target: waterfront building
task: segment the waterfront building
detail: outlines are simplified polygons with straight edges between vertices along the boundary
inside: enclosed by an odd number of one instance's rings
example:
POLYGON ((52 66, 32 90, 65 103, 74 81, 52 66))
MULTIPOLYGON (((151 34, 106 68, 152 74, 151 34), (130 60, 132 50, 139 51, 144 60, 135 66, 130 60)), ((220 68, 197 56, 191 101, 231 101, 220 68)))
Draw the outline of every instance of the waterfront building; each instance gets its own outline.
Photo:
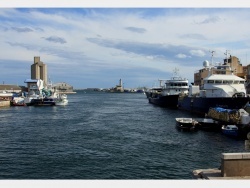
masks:
POLYGON ((11 93, 18 93, 22 91, 22 90, 21 86, 6 84, 7 85, 4 84, 2 85, 0 85, 0 93, 4 92, 11 93))
POLYGON ((64 82, 60 82, 60 83, 53 84, 52 88, 53 86, 53 90, 54 89, 62 93, 73 93, 73 86, 70 85, 64 82))
POLYGON ((0 85, 0 107, 8 106, 10 105, 9 101, 11 101, 14 94, 15 93, 20 93, 22 91, 21 87, 20 87, 16 85, 0 85), (7 101, 9 102, 6 102, 7 101))
POLYGON ((247 94, 250 94, 250 65, 247 65, 246 68, 246 76, 247 74, 246 79, 246 86, 247 94))
POLYGON ((41 61, 40 62, 40 57, 36 56, 35 58, 34 56, 34 64, 31 65, 31 79, 35 79, 39 80, 39 79, 43 80, 45 87, 47 84, 47 65, 45 64, 41 61))

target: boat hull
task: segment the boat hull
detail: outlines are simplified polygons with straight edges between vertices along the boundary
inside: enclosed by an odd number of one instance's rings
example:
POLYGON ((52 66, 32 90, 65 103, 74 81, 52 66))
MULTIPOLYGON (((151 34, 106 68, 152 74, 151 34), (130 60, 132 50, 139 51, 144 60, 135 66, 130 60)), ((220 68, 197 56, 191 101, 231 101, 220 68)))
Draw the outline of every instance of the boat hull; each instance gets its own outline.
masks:
POLYGON ((238 131, 228 130, 222 130, 222 132, 223 134, 228 136, 237 137, 238 135, 238 131))
POLYGON ((12 100, 10 103, 11 106, 26 106, 26 104, 24 103, 14 103, 12 100))
POLYGON ((10 101, 10 105, 13 106, 26 106, 25 101, 24 103, 24 98, 22 97, 12 97, 14 98, 10 101))
POLYGON ((68 105, 68 100, 60 100, 62 101, 57 101, 56 100, 55 105, 59 106, 63 106, 68 105))
POLYGON ((197 128, 198 122, 191 118, 176 118, 176 128, 180 130, 187 131, 194 131, 198 130, 197 128))
POLYGON ((31 105, 36 106, 54 106, 55 104, 55 103, 54 99, 50 98, 46 98, 42 99, 32 99, 30 105, 28 106, 33 106, 31 105))
POLYGON ((249 97, 227 98, 220 97, 216 98, 210 98, 194 97, 190 97, 186 96, 178 99, 178 108, 182 110, 186 110, 192 112, 202 114, 208 113, 210 106, 211 108, 218 107, 229 109, 239 109, 244 107, 250 100, 250 98, 249 97))
POLYGON ((145 94, 148 99, 151 95, 151 92, 149 91, 145 91, 145 94))
POLYGON ((222 130, 221 128, 223 134, 228 136, 237 137, 238 135, 238 129, 235 125, 233 128, 227 128, 227 126, 222 126, 222 130))
POLYGON ((200 130, 209 131, 220 131, 221 129, 221 125, 218 121, 214 120, 211 118, 195 118, 195 119, 198 123, 198 127, 200 130))
POLYGON ((164 96, 158 95, 160 96, 153 97, 149 97, 148 99, 149 103, 157 105, 162 107, 166 107, 177 108, 178 104, 178 99, 179 95, 172 95, 164 96))

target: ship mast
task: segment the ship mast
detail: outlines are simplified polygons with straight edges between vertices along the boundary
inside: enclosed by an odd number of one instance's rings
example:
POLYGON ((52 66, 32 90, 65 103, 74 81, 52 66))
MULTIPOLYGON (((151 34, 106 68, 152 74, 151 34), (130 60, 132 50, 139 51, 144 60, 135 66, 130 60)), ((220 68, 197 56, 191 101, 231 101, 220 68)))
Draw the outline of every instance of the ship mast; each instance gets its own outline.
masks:
POLYGON ((226 53, 223 53, 226 55, 227 63, 228 65, 228 57, 227 57, 229 53, 228 54, 228 50, 226 50, 226 53))
POLYGON ((173 78, 176 77, 180 76, 179 75, 178 72, 179 74, 179 69, 177 68, 176 67, 173 71, 173 78))
MULTIPOLYGON (((228 67, 228 56, 229 52, 228 54, 229 50, 226 50, 226 53, 223 53, 226 55, 227 65, 228 67)), ((230 69, 232 75, 233 73, 232 66, 232 62, 230 63, 230 67, 231 71, 230 69)))
POLYGON ((214 66, 213 63, 213 58, 215 51, 209 51, 211 54, 211 63, 209 67, 209 75, 208 73, 209 76, 212 75, 212 67, 214 66))
POLYGON ((211 64, 213 67, 213 58, 215 51, 210 51, 211 55, 212 53, 211 58, 211 64))

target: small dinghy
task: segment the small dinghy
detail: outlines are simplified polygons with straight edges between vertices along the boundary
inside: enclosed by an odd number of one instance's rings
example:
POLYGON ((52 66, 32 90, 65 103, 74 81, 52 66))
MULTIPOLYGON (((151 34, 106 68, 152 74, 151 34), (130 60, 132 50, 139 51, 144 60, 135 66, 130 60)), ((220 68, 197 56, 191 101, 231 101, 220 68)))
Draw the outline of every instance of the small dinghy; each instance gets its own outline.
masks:
POLYGON ((176 126, 178 129, 192 131, 197 130, 198 121, 194 120, 196 119, 190 118, 175 118, 176 120, 176 126))

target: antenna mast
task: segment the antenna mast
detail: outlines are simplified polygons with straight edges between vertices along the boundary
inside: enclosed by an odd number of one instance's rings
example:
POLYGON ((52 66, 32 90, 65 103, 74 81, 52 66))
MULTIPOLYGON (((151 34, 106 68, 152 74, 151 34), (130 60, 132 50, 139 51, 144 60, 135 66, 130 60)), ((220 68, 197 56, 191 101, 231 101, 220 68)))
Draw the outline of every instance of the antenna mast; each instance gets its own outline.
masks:
POLYGON ((229 54, 229 50, 226 50, 226 53, 223 53, 226 55, 227 63, 228 65, 228 57, 227 57, 229 54))
POLYGON ((215 51, 208 51, 212 54, 211 57, 211 64, 213 67, 213 58, 215 51))
POLYGON ((174 76, 178 76, 179 70, 180 69, 176 68, 173 70, 174 76))

